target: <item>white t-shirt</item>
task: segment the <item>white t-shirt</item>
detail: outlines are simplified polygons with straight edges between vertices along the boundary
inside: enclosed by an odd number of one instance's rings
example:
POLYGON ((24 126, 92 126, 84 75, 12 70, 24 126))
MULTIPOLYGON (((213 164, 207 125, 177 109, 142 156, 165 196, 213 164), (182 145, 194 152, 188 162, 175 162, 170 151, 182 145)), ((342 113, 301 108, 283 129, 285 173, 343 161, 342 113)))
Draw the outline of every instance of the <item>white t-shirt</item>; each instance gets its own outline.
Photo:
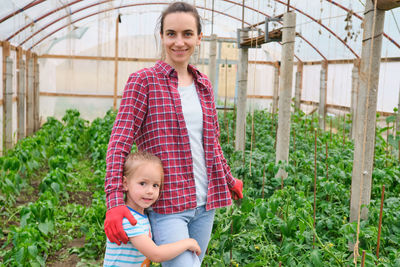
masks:
POLYGON ((207 200, 208 182, 203 143, 203 114, 201 104, 194 83, 189 86, 179 86, 178 89, 181 99, 182 109, 189 137, 193 164, 193 169, 195 181, 197 206, 205 205, 207 200))

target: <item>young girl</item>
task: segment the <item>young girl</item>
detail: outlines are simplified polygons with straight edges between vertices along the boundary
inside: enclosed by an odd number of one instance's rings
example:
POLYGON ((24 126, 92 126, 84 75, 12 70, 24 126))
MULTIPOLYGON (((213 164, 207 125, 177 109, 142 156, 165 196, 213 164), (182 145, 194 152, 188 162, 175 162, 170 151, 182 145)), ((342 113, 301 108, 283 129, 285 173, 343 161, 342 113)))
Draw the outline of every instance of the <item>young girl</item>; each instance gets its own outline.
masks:
POLYGON ((145 213, 145 209, 150 207, 158 198, 162 187, 164 174, 162 164, 159 158, 148 152, 137 152, 128 156, 124 165, 123 187, 126 192, 125 202, 129 210, 135 217, 137 221, 136 225, 132 226, 127 219, 123 219, 123 226, 130 242, 120 246, 107 240, 106 250, 104 262, 104 266, 150 266, 150 261, 159 262, 165 261, 173 258, 187 250, 194 251, 198 256, 201 251, 197 242, 193 239, 187 238, 174 243, 166 244, 158 246, 152 241, 149 221, 145 213))
MULTIPOLYGON (((164 166, 165 180, 160 197, 153 205, 149 215, 155 242, 159 245, 183 240, 190 237, 196 239, 201 249, 200 261, 203 259, 211 235, 215 209, 231 205, 231 198, 242 198, 242 182, 233 177, 219 143, 219 128, 212 87, 207 77, 190 64, 189 60, 195 49, 200 43, 202 34, 199 14, 193 6, 184 2, 174 2, 163 11, 160 18, 160 35, 165 59, 156 63, 153 67, 140 70, 130 76, 126 85, 110 139, 107 154, 107 170, 105 184, 108 210, 106 214, 105 231, 110 241, 118 243, 128 241, 122 229, 122 220, 125 216, 133 225, 136 221, 124 204, 122 188, 122 168, 125 157, 129 154, 134 141, 140 150, 151 152, 160 158, 164 166)), ((180 267, 194 266, 193 253, 186 251, 173 259, 163 263, 163 267, 168 266, 180 267)))

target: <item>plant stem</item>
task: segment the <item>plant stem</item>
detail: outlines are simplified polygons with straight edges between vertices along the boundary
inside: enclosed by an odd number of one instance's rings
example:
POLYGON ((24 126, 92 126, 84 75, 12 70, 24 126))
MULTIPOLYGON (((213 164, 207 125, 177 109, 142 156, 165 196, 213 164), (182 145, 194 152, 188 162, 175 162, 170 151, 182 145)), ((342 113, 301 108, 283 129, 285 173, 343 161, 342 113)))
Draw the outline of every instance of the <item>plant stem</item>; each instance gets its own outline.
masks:
POLYGON ((304 220, 301 218, 298 219, 300 220, 304 223, 309 227, 311 228, 313 232, 316 239, 320 245, 323 250, 324 250, 335 259, 337 263, 341 266, 343 266, 343 262, 332 253, 322 242, 316 232, 313 226, 305 220, 304 220))
POLYGON ((362 255, 361 267, 364 267, 365 261, 365 250, 363 250, 362 255))

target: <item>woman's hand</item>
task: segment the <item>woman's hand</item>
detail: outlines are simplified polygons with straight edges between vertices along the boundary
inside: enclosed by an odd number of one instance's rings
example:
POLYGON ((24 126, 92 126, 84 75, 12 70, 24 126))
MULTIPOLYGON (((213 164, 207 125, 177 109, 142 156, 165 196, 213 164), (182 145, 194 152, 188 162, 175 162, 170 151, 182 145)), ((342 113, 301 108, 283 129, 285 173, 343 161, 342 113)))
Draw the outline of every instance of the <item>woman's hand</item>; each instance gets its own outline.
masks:
POLYGON ((231 188, 230 189, 232 197, 235 200, 242 199, 243 197, 243 192, 242 194, 243 188, 243 182, 240 180, 235 178, 235 185, 231 188))
POLYGON ((125 204, 120 206, 114 207, 106 212, 106 218, 104 224, 104 228, 106 235, 110 241, 119 245, 121 244, 121 240, 125 245, 128 241, 128 238, 123 228, 122 223, 123 217, 127 218, 130 223, 134 226, 137 222, 125 204))

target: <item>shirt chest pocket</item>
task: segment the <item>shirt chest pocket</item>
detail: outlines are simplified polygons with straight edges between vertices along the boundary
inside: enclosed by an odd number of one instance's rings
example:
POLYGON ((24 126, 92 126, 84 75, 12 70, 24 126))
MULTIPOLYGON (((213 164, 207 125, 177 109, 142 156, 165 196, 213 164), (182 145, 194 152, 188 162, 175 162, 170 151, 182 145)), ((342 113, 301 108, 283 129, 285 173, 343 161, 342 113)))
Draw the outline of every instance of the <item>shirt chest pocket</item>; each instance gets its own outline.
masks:
POLYGON ((149 100, 149 106, 147 120, 147 126, 152 130, 157 131, 161 134, 167 134, 173 129, 178 128, 178 123, 177 110, 171 94, 168 89, 162 87, 150 93, 149 100))

